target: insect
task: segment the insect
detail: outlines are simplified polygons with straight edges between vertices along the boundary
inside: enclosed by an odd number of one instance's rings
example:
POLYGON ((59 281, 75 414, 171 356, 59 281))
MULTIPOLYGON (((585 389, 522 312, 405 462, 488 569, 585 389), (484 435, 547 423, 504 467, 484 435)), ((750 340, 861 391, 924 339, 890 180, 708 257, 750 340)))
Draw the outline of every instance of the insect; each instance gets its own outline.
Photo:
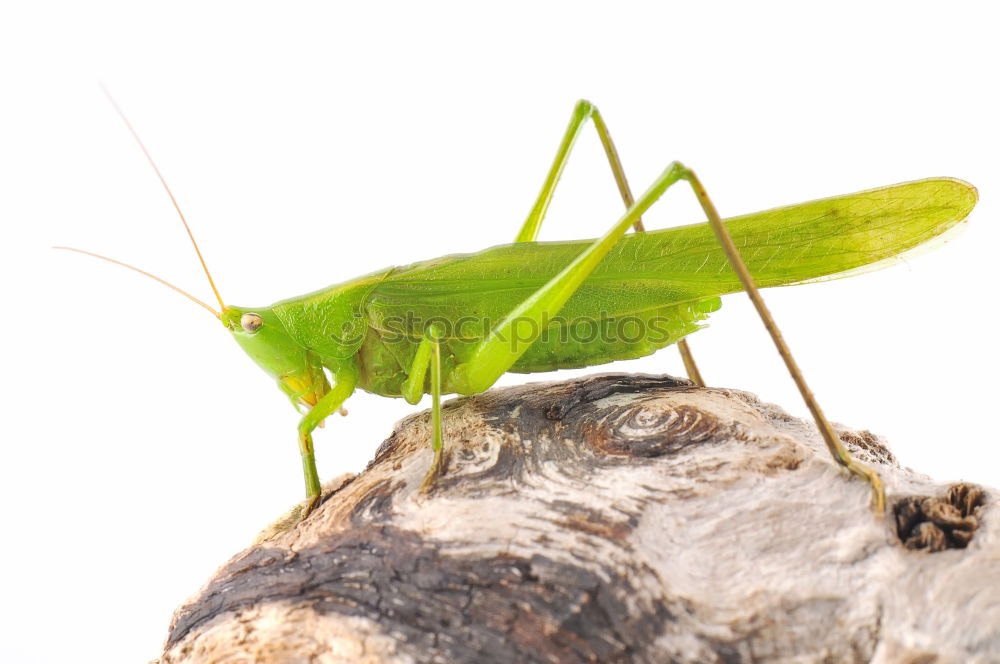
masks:
MULTIPOLYGON (((271 377, 302 414, 297 437, 307 491, 303 517, 316 506, 321 494, 311 434, 358 389, 416 404, 424 394, 432 395, 432 463, 423 485, 429 487, 444 468, 441 395, 484 392, 505 372, 529 373, 600 364, 648 355, 697 331, 706 317, 721 306, 720 296, 746 289, 757 304, 755 283, 761 287, 784 286, 852 272, 885 260, 932 239, 964 220, 977 202, 976 188, 958 179, 940 178, 903 183, 721 220, 695 173, 675 161, 634 201, 603 118, 591 103, 578 102, 537 200, 513 242, 470 254, 449 256, 380 270, 353 280, 267 306, 228 306, 219 294, 184 217, 180 215, 220 306, 218 310, 155 276, 119 261, 77 250, 131 268, 172 287, 212 312, 243 350, 271 377), (535 241, 572 146, 588 120, 594 122, 627 210, 603 237, 592 240, 541 242, 535 241), (643 230, 640 217, 668 188, 683 180, 691 186, 710 222, 653 231, 643 230)), ((828 444, 837 461, 871 483, 877 509, 885 501, 877 473, 850 458, 830 429, 828 444)), ((685 364, 693 381, 704 384, 685 346, 685 364)), ((801 379, 786 349, 782 353, 798 383, 801 379)), ((758 308, 770 330, 774 325, 761 300, 758 308)), ((808 390, 802 380, 800 386, 816 416, 808 390)))

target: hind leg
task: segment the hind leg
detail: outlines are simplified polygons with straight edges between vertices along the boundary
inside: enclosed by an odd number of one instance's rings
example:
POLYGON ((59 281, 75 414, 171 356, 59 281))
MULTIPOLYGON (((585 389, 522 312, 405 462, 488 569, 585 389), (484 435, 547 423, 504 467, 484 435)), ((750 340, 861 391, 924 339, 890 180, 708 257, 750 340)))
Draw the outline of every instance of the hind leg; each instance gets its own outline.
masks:
MULTIPOLYGON (((606 124, 596 106, 585 100, 579 100, 574 108, 569 125, 565 132, 552 165, 537 199, 514 242, 534 241, 537 237, 550 202, 574 144, 587 120, 592 120, 608 160, 610 167, 626 209, 633 205, 634 199, 618 154, 606 124)), ((688 376, 696 385, 705 386, 704 381, 696 364, 686 338, 676 342, 688 376)), ((632 226, 637 233, 645 230, 640 216, 636 218, 632 226)))

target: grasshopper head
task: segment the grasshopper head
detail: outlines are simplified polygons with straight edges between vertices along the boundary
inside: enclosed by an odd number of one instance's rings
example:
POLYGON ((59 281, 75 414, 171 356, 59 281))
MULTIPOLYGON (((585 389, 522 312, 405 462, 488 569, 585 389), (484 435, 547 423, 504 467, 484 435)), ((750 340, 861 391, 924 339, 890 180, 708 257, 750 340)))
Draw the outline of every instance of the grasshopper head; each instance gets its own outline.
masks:
POLYGON ((328 389, 322 370, 314 367, 309 351, 292 338, 270 307, 246 308, 226 306, 222 312, 221 319, 236 341, 251 358, 266 372, 279 382, 279 386, 297 402, 314 406, 318 397, 328 389), (319 380, 325 385, 316 385, 319 380))

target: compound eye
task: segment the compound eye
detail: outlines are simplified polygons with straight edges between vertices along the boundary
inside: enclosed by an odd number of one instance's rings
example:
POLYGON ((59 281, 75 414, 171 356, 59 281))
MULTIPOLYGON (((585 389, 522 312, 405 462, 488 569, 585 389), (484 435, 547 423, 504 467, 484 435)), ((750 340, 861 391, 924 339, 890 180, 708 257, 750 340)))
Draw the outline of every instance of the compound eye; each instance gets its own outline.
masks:
POLYGON ((240 322, 241 326, 247 333, 252 334, 256 333, 260 329, 263 324, 263 320, 257 313, 246 313, 241 316, 240 322))

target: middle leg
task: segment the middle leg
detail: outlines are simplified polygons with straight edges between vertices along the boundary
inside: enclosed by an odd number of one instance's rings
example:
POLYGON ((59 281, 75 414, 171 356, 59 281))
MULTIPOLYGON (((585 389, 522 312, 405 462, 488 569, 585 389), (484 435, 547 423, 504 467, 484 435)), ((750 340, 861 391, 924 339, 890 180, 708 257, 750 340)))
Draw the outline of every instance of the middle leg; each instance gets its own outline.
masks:
POLYGON ((431 489, 436 478, 443 470, 443 427, 441 409, 442 377, 441 343, 444 332, 437 324, 432 324, 424 332, 413 360, 409 369, 407 379, 403 387, 403 396, 411 405, 419 402, 424 393, 427 370, 430 369, 430 391, 432 398, 432 429, 431 444, 434 455, 432 464, 421 485, 421 491, 425 493, 431 489))

